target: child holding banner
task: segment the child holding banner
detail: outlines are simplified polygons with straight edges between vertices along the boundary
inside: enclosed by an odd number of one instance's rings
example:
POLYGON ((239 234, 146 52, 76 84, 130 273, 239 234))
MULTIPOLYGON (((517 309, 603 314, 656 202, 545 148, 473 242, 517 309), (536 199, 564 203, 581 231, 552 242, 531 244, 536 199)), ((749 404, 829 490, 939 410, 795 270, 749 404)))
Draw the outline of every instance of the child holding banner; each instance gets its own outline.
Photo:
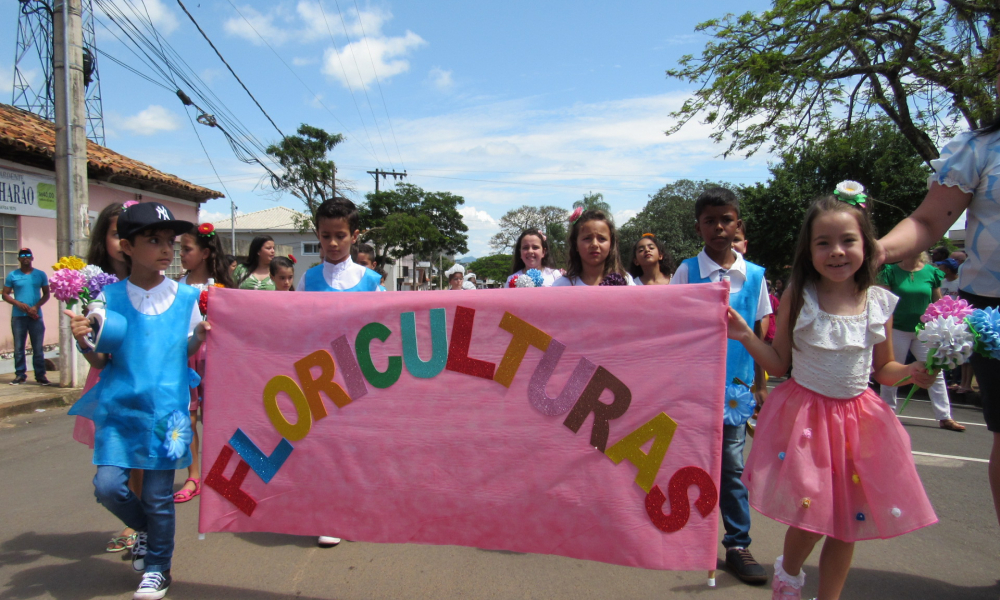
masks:
POLYGON ((569 265, 566 273, 551 285, 560 287, 565 286, 587 285, 592 286, 635 285, 631 275, 623 268, 618 251, 618 237, 614 224, 603 211, 578 208, 571 214, 569 219, 572 223, 569 239, 569 265))
POLYGON ((505 287, 509 286, 511 280, 525 273, 532 268, 541 272, 543 282, 541 287, 550 287, 561 275, 560 271, 554 268, 554 262, 550 254, 549 246, 546 235, 536 228, 530 228, 523 231, 518 238, 514 246, 515 252, 511 269, 511 273, 506 282, 505 287))
POLYGON ((867 385, 870 372, 883 385, 891 385, 909 375, 918 386, 927 388, 934 380, 919 362, 906 366, 894 361, 890 330, 897 297, 877 285, 874 229, 870 222, 863 193, 840 184, 837 194, 818 198, 807 211, 799 237, 791 279, 779 307, 776 335, 770 347, 758 338, 735 309, 729 308, 729 338, 739 341, 768 372, 783 376, 794 361, 795 375, 772 392, 761 413, 745 476, 753 508, 788 526, 783 555, 776 558, 772 599, 800 600, 805 577, 801 567, 818 541, 826 535, 820 562, 819 599, 838 599, 849 571, 855 540, 894 537, 937 522, 915 468, 907 435, 893 412, 867 385))
MULTIPOLYGON (((732 247, 742 223, 739 213, 739 203, 734 193, 728 189, 717 187, 708 189, 700 195, 695 204, 696 230, 705 242, 704 249, 695 257, 684 260, 672 278, 671 284, 704 283, 728 279, 730 283, 730 304, 759 332, 767 329, 767 321, 771 311, 764 280, 764 268, 746 261, 732 247)), ((746 434, 746 417, 731 422, 728 418, 723 428, 722 472, 719 504, 726 532, 722 542, 726 550, 726 563, 743 582, 761 584, 767 581, 766 573, 749 552, 751 520, 746 488, 741 479, 744 467, 743 452, 746 434)), ((762 374, 747 351, 738 342, 730 342, 727 351, 726 378, 726 403, 753 401, 746 392, 756 379, 763 381, 762 374)))
MULTIPOLYGON (((381 276, 376 272, 353 262, 351 257, 352 245, 357 243, 359 232, 359 215, 354 203, 345 199, 331 199, 323 202, 316 211, 315 232, 323 251, 324 262, 307 270, 299 281, 297 290, 309 292, 345 292, 384 291, 380 284, 381 276)), ((333 547, 340 543, 342 539, 332 536, 319 536, 318 543, 320 547, 333 547)))
MULTIPOLYGON (((121 248, 132 270, 128 279, 105 287, 99 296, 105 303, 109 314, 116 313, 127 321, 126 334, 112 359, 109 354, 83 351, 93 368, 102 369, 101 380, 75 404, 70 413, 87 415, 95 422, 95 496, 102 505, 139 533, 132 549, 132 567, 145 572, 133 599, 154 600, 164 597, 171 582, 170 571, 174 543, 175 517, 173 493, 174 470, 190 465, 189 374, 187 358, 198 351, 209 329, 198 308, 198 290, 163 277, 162 272, 174 259, 174 236, 192 229, 192 223, 176 220, 163 204, 148 202, 123 208, 117 222, 121 248), (144 470, 141 500, 126 487, 131 470, 144 470)), ((69 312, 74 337, 82 344, 92 332, 88 318, 69 312)))

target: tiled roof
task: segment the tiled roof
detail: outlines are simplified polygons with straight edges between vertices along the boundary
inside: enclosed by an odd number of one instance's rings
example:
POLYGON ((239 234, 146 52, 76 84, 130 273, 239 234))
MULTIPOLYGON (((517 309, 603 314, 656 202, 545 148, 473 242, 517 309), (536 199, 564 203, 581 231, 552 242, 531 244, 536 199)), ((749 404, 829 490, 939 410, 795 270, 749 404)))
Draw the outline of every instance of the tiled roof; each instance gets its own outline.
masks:
MULTIPOLYGON (((298 232, 301 228, 300 224, 307 218, 305 214, 283 206, 277 206, 272 208, 236 216, 235 227, 237 231, 283 231, 298 232)), ((231 219, 212 222, 215 228, 224 232, 229 231, 231 227, 231 219)))
MULTIPOLYGON (((158 193, 174 197, 201 202, 210 199, 224 196, 219 192, 190 183, 176 176, 159 171, 148 165, 120 154, 88 140, 87 144, 88 162, 88 178, 158 193)), ((55 145, 55 124, 38 116, 6 104, 0 104, 0 158, 54 171, 55 145)))

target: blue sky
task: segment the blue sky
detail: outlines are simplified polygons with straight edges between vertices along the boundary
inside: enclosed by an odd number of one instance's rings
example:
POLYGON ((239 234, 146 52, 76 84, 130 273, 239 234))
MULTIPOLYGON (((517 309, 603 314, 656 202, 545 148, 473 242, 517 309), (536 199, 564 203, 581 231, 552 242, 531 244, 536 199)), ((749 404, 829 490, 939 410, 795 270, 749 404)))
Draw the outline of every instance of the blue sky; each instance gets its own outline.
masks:
MULTIPOLYGON (((693 31, 699 22, 733 12, 765 9, 769 2, 753 1, 595 3, 591 2, 414 3, 337 0, 286 2, 185 0, 187 7, 282 131, 292 133, 302 122, 346 135, 347 140, 332 152, 342 177, 354 185, 356 202, 375 187, 368 169, 407 169, 408 181, 429 190, 454 192, 466 198, 463 214, 470 229, 470 255, 490 254, 487 242, 503 213, 522 204, 566 206, 589 191, 603 193, 621 222, 639 210, 660 186, 680 178, 706 178, 744 184, 767 179, 767 154, 748 159, 719 157, 723 147, 710 142, 708 127, 693 122, 669 139, 662 133, 692 87, 664 76, 683 54, 699 54, 707 38, 693 31), (317 98, 280 61, 284 60, 317 98)), ((222 191, 177 97, 99 56, 108 147, 196 183, 222 191)), ((109 0, 135 19, 133 9, 145 10, 156 28, 246 129, 265 145, 278 140, 278 134, 220 62, 174 1, 109 0)), ((300 200, 260 188, 261 167, 239 162, 217 130, 198 125, 198 130, 227 190, 243 213, 282 204, 299 210, 300 200)), ((10 101, 18 2, 0 3, 0 22, 7 24, 7 52, 0 52, 1 101, 10 101)), ((97 44, 101 50, 162 81, 98 23, 97 44)), ((203 216, 217 219, 229 210, 228 199, 206 202, 203 216)))

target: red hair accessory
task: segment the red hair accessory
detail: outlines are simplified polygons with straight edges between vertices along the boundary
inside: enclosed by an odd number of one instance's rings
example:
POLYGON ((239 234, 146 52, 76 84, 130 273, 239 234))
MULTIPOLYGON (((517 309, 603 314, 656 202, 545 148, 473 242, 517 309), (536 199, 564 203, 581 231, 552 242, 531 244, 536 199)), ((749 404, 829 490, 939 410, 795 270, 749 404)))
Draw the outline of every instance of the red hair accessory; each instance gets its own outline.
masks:
POLYGON ((123 209, 126 209, 132 206, 139 204, 139 202, 135 200, 129 200, 131 201, 126 201, 122 206, 123 209))
POLYGON ((569 222, 574 222, 582 215, 583 211, 583 207, 576 207, 570 214, 568 218, 569 222))
POLYGON ((649 237, 655 237, 655 235, 651 233, 645 233, 641 236, 642 238, 649 237))
POLYGON ((204 223, 198 226, 197 230, 200 235, 206 237, 211 237, 215 235, 215 229, 213 224, 209 223, 204 223))
POLYGON ((286 256, 288 256, 289 260, 291 260, 293 264, 297 264, 297 261, 293 254, 290 254, 286 256))

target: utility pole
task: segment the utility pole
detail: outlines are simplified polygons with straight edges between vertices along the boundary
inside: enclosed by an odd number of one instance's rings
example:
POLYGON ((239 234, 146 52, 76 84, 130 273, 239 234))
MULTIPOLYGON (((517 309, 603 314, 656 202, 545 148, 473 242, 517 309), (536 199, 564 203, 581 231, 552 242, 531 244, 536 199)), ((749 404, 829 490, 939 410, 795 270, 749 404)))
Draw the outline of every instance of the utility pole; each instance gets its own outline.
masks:
POLYGON ((373 171, 367 171, 367 173, 373 176, 375 180, 375 193, 379 194, 379 176, 380 174, 384 180, 389 176, 393 177, 394 181, 407 177, 407 173, 405 170, 401 173, 393 171, 385 171, 377 168, 373 171))
MULTIPOLYGON (((87 148, 81 0, 57 0, 53 6, 53 49, 56 126, 56 141, 55 162, 57 197, 57 244, 58 256, 85 256, 88 249, 89 216, 88 209, 87 148)), ((67 316, 60 314, 60 387, 76 387, 79 382, 78 356, 67 316)))

